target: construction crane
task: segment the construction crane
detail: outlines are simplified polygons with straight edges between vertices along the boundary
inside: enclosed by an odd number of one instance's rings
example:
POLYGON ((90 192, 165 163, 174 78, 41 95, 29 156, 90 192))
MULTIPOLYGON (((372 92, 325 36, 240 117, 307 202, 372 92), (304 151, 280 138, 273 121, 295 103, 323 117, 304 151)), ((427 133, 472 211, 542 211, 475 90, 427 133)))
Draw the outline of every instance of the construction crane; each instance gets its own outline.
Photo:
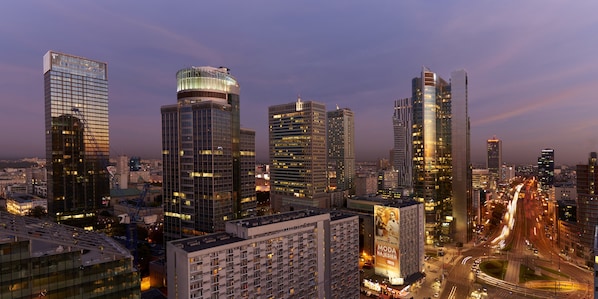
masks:
POLYGON ((126 246, 133 255, 134 259, 134 264, 138 265, 139 261, 138 254, 138 245, 137 228, 137 224, 139 220, 139 212, 144 203, 145 197, 149 189, 150 184, 146 182, 141 192, 139 197, 134 201, 134 206, 127 205, 128 209, 128 214, 123 214, 119 215, 119 220, 121 224, 126 224, 126 246))

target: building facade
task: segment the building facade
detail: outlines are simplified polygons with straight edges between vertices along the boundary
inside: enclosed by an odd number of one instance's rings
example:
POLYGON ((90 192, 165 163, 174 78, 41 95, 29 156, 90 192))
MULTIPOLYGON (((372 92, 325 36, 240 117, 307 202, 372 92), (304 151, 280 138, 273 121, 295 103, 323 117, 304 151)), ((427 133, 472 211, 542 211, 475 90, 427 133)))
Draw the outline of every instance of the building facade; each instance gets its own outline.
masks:
POLYGON ((97 210, 110 200, 109 175, 107 169, 109 158, 108 80, 106 63, 62 53, 50 51, 43 56, 45 107, 46 150, 46 160, 48 164, 47 194, 49 214, 59 222, 81 226, 91 226, 95 222, 97 210))
POLYGON ((167 242, 167 273, 173 273, 168 275, 168 299, 178 298, 359 298, 359 274, 358 270, 359 248, 359 218, 336 211, 331 212, 308 210, 301 210, 285 213, 233 221, 227 223, 225 232, 167 242))
POLYGON ((327 112, 327 136, 328 163, 333 167, 336 174, 336 185, 337 189, 350 191, 351 194, 354 194, 355 163, 355 140, 354 117, 353 111, 347 108, 338 109, 327 112))
POLYGON ((375 273, 382 276, 387 277, 391 285, 402 285, 409 276, 417 275, 424 272, 424 208, 422 203, 412 202, 397 202, 392 204, 378 205, 374 206, 374 236, 375 273))
POLYGON ((252 130, 240 128, 240 88, 236 79, 232 76, 227 68, 201 67, 190 67, 177 71, 177 104, 161 106, 162 124, 163 189, 164 203, 164 240, 171 240, 224 230, 224 222, 252 214, 256 207, 255 176, 253 168, 255 164, 255 134, 252 130), (247 169, 248 163, 253 165, 251 169, 247 169))
POLYGON ((0 298, 12 299, 39 298, 140 298, 140 281, 138 273, 133 267, 133 257, 126 249, 105 235, 30 217, 16 216, 0 211, 0 236, 0 278, 0 298))
POLYGON ((587 164, 581 164, 576 166, 577 180, 577 223, 579 227, 579 246, 575 249, 578 256, 584 258, 589 261, 593 259, 594 237, 596 224, 598 226, 598 154, 595 152, 591 152, 587 164))
POLYGON ((495 137, 487 140, 487 156, 486 167, 491 173, 495 175, 495 178, 500 178, 499 176, 502 164, 502 141, 495 137))
POLYGON ((414 199, 425 204, 426 234, 426 243, 456 241, 465 242, 471 238, 471 230, 466 228, 471 224, 471 195, 470 136, 469 118, 467 108, 468 81, 466 72, 462 70, 451 72, 451 80, 449 84, 435 73, 424 67, 420 77, 412 79, 413 132, 413 165, 414 199))
POLYGON ((413 187, 413 146, 412 131, 413 111, 411 101, 409 98, 395 100, 394 106, 393 123, 394 138, 393 159, 393 169, 398 172, 398 186, 411 191, 413 187))
POLYGON ((541 149, 541 155, 538 159, 538 179, 542 189, 547 191, 554 186, 554 149, 541 149))
POLYGON ((269 127, 270 189, 271 204, 274 211, 290 210, 299 207, 315 207, 326 208, 330 205, 327 193, 327 171, 326 112, 325 105, 314 101, 303 102, 299 97, 296 102, 292 103, 272 106, 268 108, 269 127))

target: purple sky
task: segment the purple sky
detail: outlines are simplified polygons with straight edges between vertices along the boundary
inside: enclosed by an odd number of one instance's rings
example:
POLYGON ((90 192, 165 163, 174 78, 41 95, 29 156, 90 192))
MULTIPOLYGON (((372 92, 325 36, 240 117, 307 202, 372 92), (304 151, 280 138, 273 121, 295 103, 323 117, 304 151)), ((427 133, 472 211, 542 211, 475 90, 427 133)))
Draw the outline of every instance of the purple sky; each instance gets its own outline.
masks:
POLYGON ((108 62, 110 106, 110 134, 112 154, 160 158, 160 106, 176 102, 175 71, 188 66, 228 66, 241 85, 241 126, 256 130, 257 160, 267 161, 267 106, 293 102, 299 93, 303 99, 324 102, 330 111, 337 106, 351 108, 355 113, 357 160, 387 158, 392 145, 392 108, 394 99, 411 96, 411 81, 425 65, 447 80, 454 69, 466 69, 469 75, 469 112, 471 119, 472 162, 484 162, 486 140, 494 135, 503 140, 503 160, 508 163, 535 163, 542 148, 555 148, 556 164, 573 164, 586 161, 590 151, 598 151, 598 22, 596 1, 421 1, 204 1, 11 1, 3 4, 0 12, 0 158, 44 156, 44 112, 42 58, 48 49, 108 62))

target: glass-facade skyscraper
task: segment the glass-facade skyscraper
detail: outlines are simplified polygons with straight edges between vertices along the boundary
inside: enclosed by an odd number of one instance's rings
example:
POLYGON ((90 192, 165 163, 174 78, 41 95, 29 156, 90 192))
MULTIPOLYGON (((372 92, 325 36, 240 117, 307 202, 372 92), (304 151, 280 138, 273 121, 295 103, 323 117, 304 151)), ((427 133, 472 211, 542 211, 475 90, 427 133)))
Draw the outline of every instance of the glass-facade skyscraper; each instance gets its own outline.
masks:
POLYGON ((329 207, 329 198, 326 192, 327 186, 326 109, 324 104, 313 101, 302 102, 300 98, 296 102, 268 107, 269 131, 270 181, 271 206, 274 211, 287 210, 311 206, 325 208, 329 207))
POLYGON ((471 233, 466 227, 470 224, 471 206, 471 184, 469 119, 467 109, 467 75, 465 71, 456 71, 451 73, 451 82, 447 82, 424 66, 420 77, 412 79, 412 92, 413 122, 412 128, 413 156, 413 171, 414 199, 424 203, 426 223, 426 243, 431 244, 436 241, 443 242, 453 239, 465 243, 471 233))
POLYGON ((46 158, 48 163, 48 211, 58 222, 80 226, 91 226, 95 221, 97 211, 110 197, 109 175, 107 169, 109 158, 108 86, 107 69, 106 63, 58 52, 50 51, 43 56, 45 107, 46 158))
POLYGON ((255 211, 257 201, 255 191, 255 131, 240 128, 240 88, 236 79, 232 76, 227 68, 216 68, 207 66, 181 69, 177 73, 177 104, 161 106, 162 124, 163 189, 164 199, 164 236, 167 241, 224 230, 224 222, 250 215, 255 211))
POLYGON ((353 111, 347 108, 339 108, 335 110, 327 112, 327 130, 328 136, 327 140, 328 162, 334 169, 336 173, 337 185, 337 190, 346 190, 354 193, 355 163, 355 141, 354 116, 353 111))

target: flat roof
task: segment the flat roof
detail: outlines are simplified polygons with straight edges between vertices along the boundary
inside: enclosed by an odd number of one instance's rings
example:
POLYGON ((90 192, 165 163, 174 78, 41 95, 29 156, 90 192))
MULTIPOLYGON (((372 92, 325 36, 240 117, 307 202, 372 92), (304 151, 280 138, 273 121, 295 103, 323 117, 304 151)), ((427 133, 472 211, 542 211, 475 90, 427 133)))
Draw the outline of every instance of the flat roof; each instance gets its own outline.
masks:
POLYGON ((193 252, 223 245, 244 241, 246 239, 236 237, 231 234, 223 232, 201 236, 193 237, 172 241, 170 243, 174 246, 183 250, 187 252, 193 252))
POLYGON ((305 218, 319 215, 330 214, 331 220, 337 220, 354 216, 339 210, 325 209, 319 209, 311 208, 308 209, 293 211, 271 215, 257 217, 230 221, 230 223, 234 223, 247 228, 257 227, 270 224, 305 218))

